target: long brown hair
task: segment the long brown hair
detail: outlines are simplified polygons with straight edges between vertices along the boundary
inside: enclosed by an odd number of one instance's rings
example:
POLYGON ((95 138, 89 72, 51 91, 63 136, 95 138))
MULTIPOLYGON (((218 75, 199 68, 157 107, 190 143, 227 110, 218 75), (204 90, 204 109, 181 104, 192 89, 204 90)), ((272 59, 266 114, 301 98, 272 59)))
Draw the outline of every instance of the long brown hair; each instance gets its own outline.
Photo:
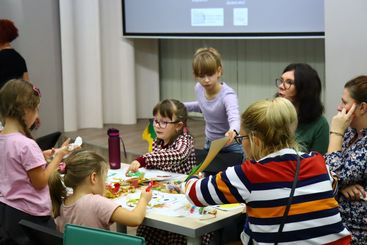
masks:
POLYGON ((6 118, 13 118, 17 120, 21 125, 25 135, 29 138, 33 138, 29 129, 26 124, 24 118, 26 109, 32 110, 36 110, 40 102, 40 94, 39 89, 35 87, 32 83, 21 79, 14 79, 9 81, 1 88, 0 93, 0 114, 3 120, 6 118))
POLYGON ((57 170, 50 177, 48 182, 52 205, 52 210, 54 218, 58 217, 60 214, 60 207, 63 201, 67 196, 67 191, 66 187, 74 189, 80 185, 84 180, 94 172, 101 176, 108 168, 108 165, 103 157, 96 153, 91 151, 83 150, 73 152, 69 157, 67 157, 64 162, 65 164, 65 169, 62 176, 57 170))

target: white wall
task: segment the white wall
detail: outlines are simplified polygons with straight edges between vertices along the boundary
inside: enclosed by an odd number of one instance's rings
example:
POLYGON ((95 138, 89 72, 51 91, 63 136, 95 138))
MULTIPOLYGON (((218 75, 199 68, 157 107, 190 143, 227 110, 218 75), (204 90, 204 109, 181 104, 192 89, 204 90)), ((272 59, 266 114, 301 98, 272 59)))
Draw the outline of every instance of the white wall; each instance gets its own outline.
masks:
POLYGON ((136 41, 122 37, 121 0, 111 0, 107 1, 99 0, 61 0, 60 5, 61 40, 63 65, 64 103, 65 131, 72 131, 81 128, 101 128, 105 123, 126 124, 135 124, 138 116, 142 118, 151 116, 151 109, 159 99, 158 54, 158 46, 155 40, 136 41), (67 101, 71 94, 71 100, 67 101))
POLYGON ((351 79, 362 74, 367 74, 367 12, 367 0, 355 0, 351 1, 339 0, 325 0, 325 64, 326 86, 326 102, 325 100, 327 118, 330 119, 336 112, 336 107, 340 100, 344 84, 351 79))
POLYGON ((40 108, 41 126, 34 134, 34 136, 40 136, 58 130, 63 130, 63 117, 62 94, 60 42, 59 17, 59 9, 58 0, 0 0, 0 18, 7 18, 14 21, 19 30, 19 37, 12 43, 14 48, 23 55, 26 61, 31 81, 40 87, 42 95, 40 108))

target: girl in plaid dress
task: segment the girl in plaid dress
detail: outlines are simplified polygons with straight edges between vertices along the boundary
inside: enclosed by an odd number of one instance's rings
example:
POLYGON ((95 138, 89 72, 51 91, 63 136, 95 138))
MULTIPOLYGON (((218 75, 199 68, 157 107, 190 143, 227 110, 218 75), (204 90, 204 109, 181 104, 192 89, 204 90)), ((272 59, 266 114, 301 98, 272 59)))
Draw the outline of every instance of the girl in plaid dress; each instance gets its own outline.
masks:
MULTIPOLYGON (((157 104, 153 109, 154 123, 153 122, 157 137, 153 143, 153 150, 139 157, 131 163, 128 171, 136 172, 140 167, 144 167, 148 169, 156 169, 184 174, 188 174, 196 163, 195 152, 193 138, 188 132, 186 127, 187 117, 187 111, 184 105, 179 101, 172 99, 166 99, 157 104)), ((187 242, 184 236, 174 233, 146 226, 140 225, 137 231, 137 235, 144 237, 148 245, 157 244, 186 244, 187 242)), ((202 239, 204 244, 208 243, 209 238, 206 234, 202 239)))

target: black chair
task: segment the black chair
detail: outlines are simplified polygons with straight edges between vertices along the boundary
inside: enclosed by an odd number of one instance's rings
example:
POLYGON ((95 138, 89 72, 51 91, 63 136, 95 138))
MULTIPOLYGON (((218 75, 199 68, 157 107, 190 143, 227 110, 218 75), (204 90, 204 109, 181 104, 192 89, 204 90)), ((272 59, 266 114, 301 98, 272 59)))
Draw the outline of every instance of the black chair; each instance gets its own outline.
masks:
POLYGON ((27 220, 22 219, 19 223, 25 233, 34 244, 41 245, 63 245, 63 234, 54 229, 41 225, 32 222, 27 220))
MULTIPOLYGON (((238 153, 234 153, 228 152, 230 153, 218 153, 217 155, 205 170, 203 171, 206 176, 210 175, 214 175, 221 171, 225 170, 228 167, 238 165, 242 163, 243 163, 243 154, 238 153)), ((205 158, 208 152, 208 151, 201 149, 195 149, 196 158, 197 164, 200 164, 205 158)))
POLYGON ((58 140, 61 135, 61 132, 57 131, 41 137, 40 137, 35 140, 41 149, 42 151, 50 149, 55 146, 58 140))

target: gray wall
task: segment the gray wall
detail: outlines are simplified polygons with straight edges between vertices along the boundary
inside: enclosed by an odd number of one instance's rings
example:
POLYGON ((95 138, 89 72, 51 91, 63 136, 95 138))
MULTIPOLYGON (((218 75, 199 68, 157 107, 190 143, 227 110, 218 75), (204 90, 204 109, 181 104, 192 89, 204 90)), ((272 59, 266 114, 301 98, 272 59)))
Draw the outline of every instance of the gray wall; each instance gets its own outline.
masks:
POLYGON ((296 63, 300 62, 309 64, 317 70, 322 81, 325 82, 324 69, 324 39, 251 39, 249 40, 160 40, 160 83, 161 99, 168 98, 174 98, 184 101, 195 100, 194 87, 195 84, 192 72, 192 57, 196 49, 202 47, 214 47, 221 53, 224 72, 222 80, 226 82, 237 91, 240 109, 241 114, 252 102, 261 99, 272 98, 277 90, 274 80, 279 77, 286 66, 290 63, 296 63))
POLYGON ((58 0, 0 0, 0 18, 7 18, 14 21, 19 30, 19 37, 12 43, 15 49, 22 54, 27 63, 30 80, 38 86, 41 90, 42 95, 40 108, 41 128, 34 132, 34 136, 38 137, 58 130, 63 131, 62 85, 61 66, 60 41, 59 8, 58 0))
POLYGON ((325 29, 326 33, 325 40, 325 63, 326 85, 326 105, 328 118, 331 118, 336 112, 336 108, 340 101, 344 84, 351 79, 359 75, 363 74, 367 75, 367 13, 367 0, 355 0, 351 1, 339 0, 325 0, 325 29))
MULTIPOLYGON (((191 74, 190 60, 193 52, 199 44, 212 43, 218 46, 224 55, 229 54, 232 58, 226 57, 224 65, 225 71, 224 79, 240 91, 250 91, 240 103, 242 108, 247 105, 247 101, 257 98, 272 95, 272 86, 257 84, 243 86, 242 81, 254 81, 260 80, 264 83, 270 82, 285 64, 296 60, 300 62, 300 57, 307 57, 305 61, 315 65, 322 78, 325 78, 325 97, 326 115, 329 120, 335 113, 335 108, 339 101, 343 86, 346 81, 355 76, 367 72, 367 30, 364 25, 367 21, 367 0, 354 0, 352 4, 343 0, 325 0, 325 25, 326 35, 324 45, 322 40, 276 41, 264 41, 257 43, 253 41, 235 40, 209 41, 187 40, 178 41, 172 40, 162 41, 160 47, 160 71, 156 71, 161 77, 161 98, 175 96, 184 100, 193 98, 193 82, 191 74), (175 60, 179 60, 179 66, 167 67, 175 60), (246 77, 246 73, 255 76, 257 80, 246 77), (256 87, 263 88, 260 92, 254 93, 256 87), (285 52, 285 55, 279 58, 278 54, 285 52), (236 60, 244 56, 246 61, 236 60), (241 70, 233 71, 233 67, 237 67, 241 70), (232 44, 239 48, 231 48, 232 44), (270 62, 263 62, 270 58, 270 62), (233 78, 228 75, 235 74, 233 78), (241 51, 237 55, 236 50, 241 51)), ((9 18, 15 21, 20 30, 20 37, 13 43, 15 48, 24 56, 27 62, 31 80, 35 82, 41 89, 43 93, 41 104, 41 118, 43 123, 38 132, 39 136, 57 130, 63 130, 62 86, 60 48, 60 37, 58 0, 0 0, 0 18, 9 18)), ((136 45, 136 51, 143 59, 146 47, 143 40, 144 46, 136 45)), ((156 59, 145 60, 147 67, 157 67, 156 59)), ((152 56, 158 55, 158 50, 154 49, 152 56)))

